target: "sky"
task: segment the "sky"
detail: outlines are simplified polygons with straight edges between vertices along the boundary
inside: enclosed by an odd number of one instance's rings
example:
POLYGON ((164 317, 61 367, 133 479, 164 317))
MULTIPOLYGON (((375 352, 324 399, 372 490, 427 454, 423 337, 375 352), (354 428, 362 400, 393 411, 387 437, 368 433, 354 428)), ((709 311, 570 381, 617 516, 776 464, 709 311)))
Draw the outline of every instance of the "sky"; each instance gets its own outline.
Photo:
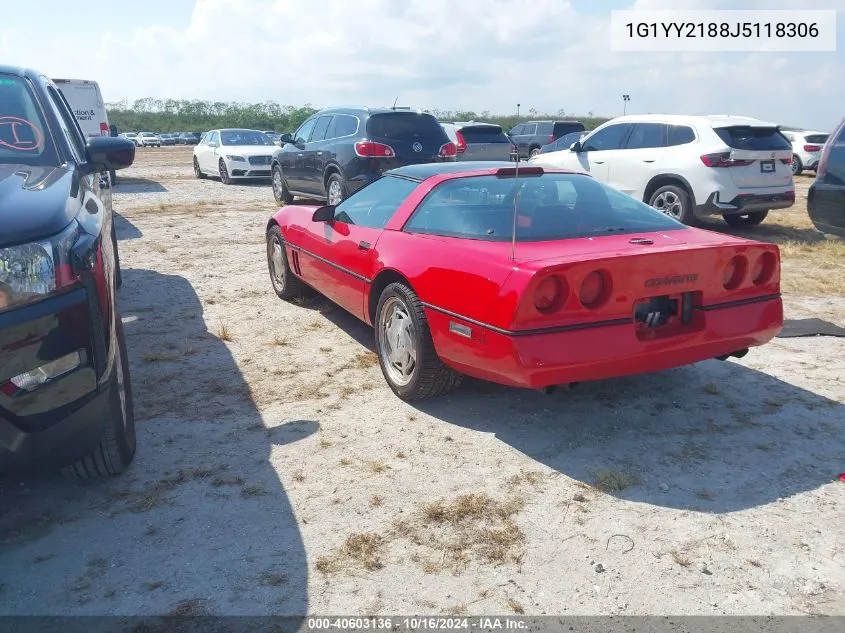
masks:
POLYGON ((63 0, 37 0, 42 17, 36 26, 32 12, 3 9, 0 24, 0 63, 33 67, 52 77, 97 79, 108 103, 147 97, 248 102, 274 101, 283 105, 322 107, 341 104, 388 105, 394 103, 426 109, 488 111, 499 114, 534 111, 553 114, 611 116, 622 114, 622 94, 629 94, 628 113, 743 114, 786 125, 828 131, 845 115, 845 0, 817 0, 802 3, 791 0, 355 0, 149 0, 83 6, 63 0), (837 52, 729 52, 687 53, 611 52, 609 11, 616 9, 797 9, 799 5, 837 10, 837 52))

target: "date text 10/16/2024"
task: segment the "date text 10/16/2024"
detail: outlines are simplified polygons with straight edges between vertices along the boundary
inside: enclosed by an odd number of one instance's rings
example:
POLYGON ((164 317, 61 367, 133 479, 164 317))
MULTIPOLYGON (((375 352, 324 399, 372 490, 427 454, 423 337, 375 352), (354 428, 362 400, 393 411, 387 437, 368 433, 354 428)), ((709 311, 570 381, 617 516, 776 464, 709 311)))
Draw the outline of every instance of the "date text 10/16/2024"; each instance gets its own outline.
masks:
POLYGON ((360 631, 364 630, 421 631, 464 630, 470 631, 481 630, 520 630, 528 628, 527 622, 522 618, 497 616, 493 617, 476 616, 472 617, 402 617, 398 618, 382 617, 322 617, 308 618, 305 629, 312 632, 323 631, 360 631))
POLYGON ((837 12, 833 10, 802 10, 744 10, 624 10, 611 12, 610 47, 613 52, 730 52, 738 51, 759 52, 783 52, 790 51, 831 52, 836 51, 836 24, 837 12))

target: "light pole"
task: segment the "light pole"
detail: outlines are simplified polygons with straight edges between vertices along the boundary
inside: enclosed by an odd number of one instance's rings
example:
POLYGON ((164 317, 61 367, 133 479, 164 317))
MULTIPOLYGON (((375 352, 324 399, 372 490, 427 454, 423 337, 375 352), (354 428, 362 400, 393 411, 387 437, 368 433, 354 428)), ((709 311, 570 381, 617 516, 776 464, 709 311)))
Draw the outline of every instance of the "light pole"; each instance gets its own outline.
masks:
POLYGON ((622 95, 623 103, 623 117, 626 113, 627 107, 627 103, 631 100, 629 94, 624 94, 622 95))
POLYGON ((518 102, 517 107, 517 122, 519 122, 520 110, 521 103, 520 105, 518 102))

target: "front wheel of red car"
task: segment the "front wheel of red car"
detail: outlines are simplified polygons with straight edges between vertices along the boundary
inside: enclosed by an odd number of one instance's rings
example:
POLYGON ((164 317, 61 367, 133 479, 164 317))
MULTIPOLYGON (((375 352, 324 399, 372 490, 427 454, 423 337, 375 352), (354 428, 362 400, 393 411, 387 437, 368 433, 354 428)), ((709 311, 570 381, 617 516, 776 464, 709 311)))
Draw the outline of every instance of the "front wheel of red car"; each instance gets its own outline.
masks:
POLYGON ((305 289, 304 285, 295 275, 291 269, 288 261, 283 236, 279 227, 275 224, 266 234, 268 267, 273 288, 278 297, 287 301, 303 295, 305 289))
POLYGON ((75 479, 86 479, 103 478, 122 474, 133 460, 136 450, 136 435, 133 400, 129 368, 129 362, 123 325, 120 315, 116 313, 116 336, 117 346, 109 388, 108 415, 102 420, 99 444, 90 454, 79 461, 66 467, 61 471, 64 476, 75 479))
POLYGON ((376 311, 375 325, 375 343, 381 369, 389 386, 399 398, 408 401, 443 395, 455 389, 461 382, 462 376, 444 364, 436 352, 422 304, 412 289, 401 283, 391 283, 385 288, 380 297, 376 311))

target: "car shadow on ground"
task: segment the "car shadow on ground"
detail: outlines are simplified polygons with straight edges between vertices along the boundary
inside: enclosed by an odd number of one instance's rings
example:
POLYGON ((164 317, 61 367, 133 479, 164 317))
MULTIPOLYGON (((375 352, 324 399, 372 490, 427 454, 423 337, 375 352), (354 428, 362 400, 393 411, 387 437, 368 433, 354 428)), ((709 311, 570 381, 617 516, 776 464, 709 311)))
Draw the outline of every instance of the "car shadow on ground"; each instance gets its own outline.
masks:
POLYGON ((775 219, 771 221, 754 227, 731 227, 721 220, 713 219, 704 220, 700 222, 700 228, 737 237, 759 241, 775 243, 794 242, 805 244, 816 244, 826 241, 826 235, 812 228, 802 228, 777 224, 775 219))
POLYGON ((118 241, 137 239, 143 237, 143 234, 141 230, 127 218, 115 212, 113 214, 118 241))
POLYGON ((308 612, 306 555, 291 503, 269 459, 272 450, 311 435, 319 429, 317 421, 299 420, 266 427, 245 381, 226 345, 206 330, 200 299, 186 278, 137 269, 124 269, 120 300, 129 349, 138 438, 137 458, 124 475, 108 481, 79 484, 52 476, 0 479, 0 578, 2 614, 162 614, 300 615, 308 612))
MULTIPOLYGON (((535 461, 583 483, 599 487, 620 498, 659 506, 715 513, 726 513, 752 508, 815 489, 832 480, 843 469, 842 456, 845 452, 845 405, 733 361, 711 360, 673 370, 581 384, 570 391, 561 390, 549 395, 466 378, 459 389, 444 397, 410 403, 418 410, 451 424, 490 434, 535 461)), ((373 330, 340 308, 328 309, 329 301, 317 295, 302 304, 317 311, 361 345, 374 352, 373 330)))
POLYGON ((155 180, 139 177, 135 177, 119 175, 114 187, 114 192, 121 194, 152 193, 161 193, 166 192, 169 190, 159 182, 155 180))

